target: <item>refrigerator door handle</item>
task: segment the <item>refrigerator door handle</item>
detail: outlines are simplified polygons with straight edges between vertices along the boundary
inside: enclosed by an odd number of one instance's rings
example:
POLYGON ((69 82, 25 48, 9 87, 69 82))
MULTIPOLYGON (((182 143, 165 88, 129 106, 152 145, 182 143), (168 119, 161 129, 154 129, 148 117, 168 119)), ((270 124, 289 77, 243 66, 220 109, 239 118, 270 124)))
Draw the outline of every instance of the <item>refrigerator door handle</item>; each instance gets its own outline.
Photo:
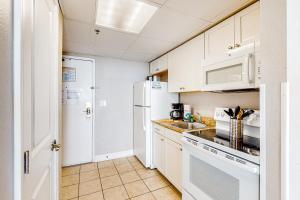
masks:
POLYGON ((142 112, 143 117, 142 122, 143 120, 143 128, 144 134, 146 130, 145 121, 145 109, 147 108, 142 108, 143 110, 143 114, 142 112))
POLYGON ((143 105, 146 105, 145 99, 146 99, 145 95, 146 97, 146 83, 143 83, 143 105))

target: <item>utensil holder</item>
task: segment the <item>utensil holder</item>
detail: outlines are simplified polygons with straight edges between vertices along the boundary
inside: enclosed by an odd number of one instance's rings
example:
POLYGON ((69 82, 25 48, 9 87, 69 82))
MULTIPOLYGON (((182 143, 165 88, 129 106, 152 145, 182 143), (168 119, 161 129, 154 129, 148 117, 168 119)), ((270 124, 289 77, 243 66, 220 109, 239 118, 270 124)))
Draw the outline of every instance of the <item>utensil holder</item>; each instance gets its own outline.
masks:
POLYGON ((236 149, 240 149, 242 148, 243 140, 243 121, 241 120, 235 119, 231 119, 230 122, 230 129, 229 133, 230 137, 230 147, 236 149))
POLYGON ((243 120, 233 119, 231 119, 230 122, 230 130, 229 135, 230 133, 230 138, 234 139, 232 140, 238 139, 242 139, 243 137, 243 120))

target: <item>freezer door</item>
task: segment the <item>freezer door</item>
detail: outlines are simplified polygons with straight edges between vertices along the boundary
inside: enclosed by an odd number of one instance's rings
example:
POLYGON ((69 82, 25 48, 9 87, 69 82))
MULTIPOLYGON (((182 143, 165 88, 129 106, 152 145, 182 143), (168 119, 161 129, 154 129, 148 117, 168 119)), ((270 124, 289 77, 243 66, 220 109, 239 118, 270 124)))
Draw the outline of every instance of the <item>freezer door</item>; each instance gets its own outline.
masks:
POLYGON ((134 84, 134 105, 143 106, 149 107, 150 105, 151 95, 150 97, 151 91, 151 85, 150 81, 144 81, 142 82, 138 82, 134 84))
POLYGON ((146 167, 150 167, 151 157, 151 149, 150 126, 150 109, 151 108, 134 106, 134 153, 137 157, 145 166, 146 167))
POLYGON ((168 87, 167 83, 161 82, 152 82, 151 91, 151 120, 167 119, 170 117, 170 113, 172 109, 172 103, 178 103, 178 94, 176 93, 169 93, 168 91, 168 87))

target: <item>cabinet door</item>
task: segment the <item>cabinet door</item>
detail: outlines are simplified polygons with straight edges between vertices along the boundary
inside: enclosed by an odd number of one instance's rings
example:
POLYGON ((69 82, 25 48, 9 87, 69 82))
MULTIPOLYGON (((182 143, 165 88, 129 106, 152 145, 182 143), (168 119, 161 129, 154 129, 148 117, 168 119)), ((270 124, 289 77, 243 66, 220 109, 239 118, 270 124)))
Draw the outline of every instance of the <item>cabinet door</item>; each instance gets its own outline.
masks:
POLYGON ((165 173, 165 157, 164 159, 165 151, 165 141, 164 137, 155 132, 154 133, 154 164, 159 171, 163 174, 165 173))
POLYGON ((205 59, 209 59, 209 60, 227 56, 227 53, 226 53, 229 49, 234 47, 234 17, 231 17, 205 32, 205 59))
POLYGON ((153 61, 150 63, 150 74, 154 74, 158 72, 159 70, 159 60, 157 59, 153 61))
POLYGON ((165 175, 172 184, 180 191, 181 191, 182 187, 182 146, 168 139, 166 139, 165 146, 165 175))
POLYGON ((260 29, 259 31, 260 21, 260 6, 259 2, 257 2, 238 13, 234 16, 235 20, 235 45, 242 46, 251 43, 255 42, 257 45, 259 42, 259 35, 260 29))
POLYGON ((183 52, 182 57, 184 60, 184 65, 182 66, 184 69, 183 78, 184 76, 183 85, 183 92, 200 91, 200 90, 202 86, 202 75, 201 62, 204 58, 204 35, 202 34, 183 45, 183 52))
POLYGON ((177 48, 169 53, 169 68, 168 72, 169 86, 169 92, 183 92, 200 91, 202 84, 202 79, 201 60, 204 59, 204 34, 197 37, 177 48))
POLYGON ((169 58, 168 61, 168 91, 171 92, 182 92, 182 90, 184 86, 184 75, 185 69, 184 60, 182 56, 184 53, 184 48, 183 48, 180 46, 169 53, 168 58, 169 58))
POLYGON ((156 74, 167 70, 168 68, 168 56, 167 54, 157 59, 150 63, 150 73, 152 74, 156 74))

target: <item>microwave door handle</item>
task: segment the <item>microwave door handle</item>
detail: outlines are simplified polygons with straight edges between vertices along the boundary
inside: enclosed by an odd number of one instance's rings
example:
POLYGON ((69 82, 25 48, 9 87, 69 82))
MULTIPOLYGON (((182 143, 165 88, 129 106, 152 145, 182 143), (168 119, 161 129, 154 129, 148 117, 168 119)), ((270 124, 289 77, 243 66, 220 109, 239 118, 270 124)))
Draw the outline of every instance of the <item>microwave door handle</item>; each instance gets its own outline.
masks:
POLYGON ((253 67, 252 56, 253 58, 252 54, 248 54, 246 58, 246 65, 248 69, 248 77, 249 83, 252 83, 253 81, 253 67))

